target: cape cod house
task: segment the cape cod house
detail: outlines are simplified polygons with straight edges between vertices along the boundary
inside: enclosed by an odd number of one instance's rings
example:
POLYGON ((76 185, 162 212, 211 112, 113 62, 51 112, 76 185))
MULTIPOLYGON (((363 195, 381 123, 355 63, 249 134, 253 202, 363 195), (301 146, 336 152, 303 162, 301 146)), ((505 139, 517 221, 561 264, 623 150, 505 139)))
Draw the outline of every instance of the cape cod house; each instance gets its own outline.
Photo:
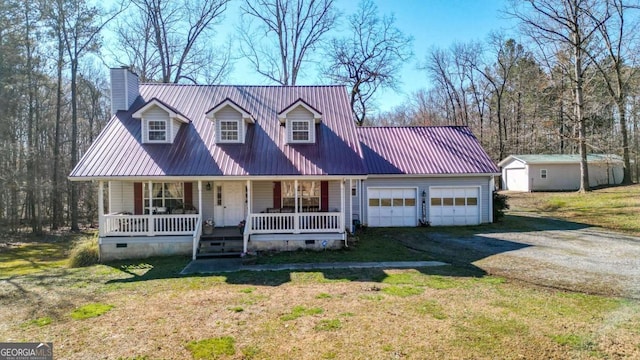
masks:
POLYGON ((71 181, 97 181, 99 190, 99 241, 102 260, 184 253, 197 257, 207 251, 244 252, 266 249, 333 248, 343 246, 354 221, 371 226, 463 225, 492 222, 491 197, 494 178, 499 172, 467 127, 356 128, 344 86, 212 86, 165 84, 139 84, 137 76, 125 68, 111 69, 112 118, 69 175, 71 181))

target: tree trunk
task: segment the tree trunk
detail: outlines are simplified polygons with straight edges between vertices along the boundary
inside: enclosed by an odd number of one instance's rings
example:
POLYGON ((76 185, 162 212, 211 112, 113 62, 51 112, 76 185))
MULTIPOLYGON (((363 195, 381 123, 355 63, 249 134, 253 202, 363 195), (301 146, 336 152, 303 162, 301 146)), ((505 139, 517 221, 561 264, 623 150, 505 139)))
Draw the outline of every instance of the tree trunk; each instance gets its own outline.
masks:
MULTIPOLYGON (((71 94, 72 116, 71 154, 71 167, 74 168, 78 161, 78 141, 77 96, 77 80, 78 60, 77 57, 71 59, 71 94)), ((70 190, 70 209, 71 217, 70 219, 72 231, 79 231, 78 218, 78 196, 76 182, 69 182, 70 190)))
MULTIPOLYGON (((581 173, 580 180, 580 192, 585 192, 590 191, 589 182, 587 158, 586 135, 586 127, 585 120, 583 117, 583 86, 582 49, 582 41, 580 37, 581 36, 577 28, 573 35, 574 37, 574 65, 575 87, 575 105, 576 119, 578 123, 579 152, 580 154, 580 169, 581 173)), ((577 13, 577 5, 574 4, 576 13, 577 13)))
POLYGON ((629 148, 628 131, 627 127, 626 112, 625 101, 624 97, 620 97, 616 103, 617 104, 620 120, 621 133, 622 137, 623 155, 624 166, 622 183, 626 185, 632 184, 631 172, 630 155, 629 148))

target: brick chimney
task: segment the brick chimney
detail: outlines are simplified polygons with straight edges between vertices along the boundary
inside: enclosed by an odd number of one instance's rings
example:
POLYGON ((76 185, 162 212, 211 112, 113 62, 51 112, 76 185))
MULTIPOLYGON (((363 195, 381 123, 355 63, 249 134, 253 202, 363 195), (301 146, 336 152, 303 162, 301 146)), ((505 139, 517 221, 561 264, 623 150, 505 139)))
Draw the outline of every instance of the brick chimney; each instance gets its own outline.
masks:
POLYGON ((127 67, 123 65, 123 67, 110 69, 111 89, 111 111, 112 115, 115 115, 117 111, 124 110, 124 111, 129 110, 130 107, 139 95, 139 84, 138 75, 134 73, 127 67))

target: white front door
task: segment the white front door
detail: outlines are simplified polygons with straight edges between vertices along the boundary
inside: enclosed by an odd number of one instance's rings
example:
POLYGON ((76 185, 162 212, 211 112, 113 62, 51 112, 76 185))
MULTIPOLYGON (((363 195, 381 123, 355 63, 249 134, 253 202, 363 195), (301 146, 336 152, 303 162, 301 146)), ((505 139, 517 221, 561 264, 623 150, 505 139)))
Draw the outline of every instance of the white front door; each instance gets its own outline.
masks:
POLYGON ((245 197, 244 190, 244 183, 240 182, 224 182, 222 185, 222 213, 223 222, 222 226, 237 226, 244 218, 245 197))

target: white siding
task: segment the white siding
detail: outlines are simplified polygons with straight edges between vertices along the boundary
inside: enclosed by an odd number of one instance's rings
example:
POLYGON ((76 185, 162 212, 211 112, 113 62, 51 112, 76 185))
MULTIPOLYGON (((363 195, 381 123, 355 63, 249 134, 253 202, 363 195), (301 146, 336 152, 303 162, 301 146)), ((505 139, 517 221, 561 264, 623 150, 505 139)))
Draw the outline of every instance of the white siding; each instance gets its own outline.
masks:
MULTIPOLYGON (((210 218, 214 218, 214 201, 215 187, 213 186, 213 182, 209 182, 212 186, 211 190, 206 190, 207 181, 202 181, 202 207, 197 209, 202 213, 203 222, 210 218)), ((198 203, 199 199, 198 194, 198 181, 193 181, 192 190, 192 201, 194 206, 199 207, 198 203)))
POLYGON ((179 131, 182 124, 182 123, 177 120, 174 119, 173 121, 172 119, 171 134, 169 138, 169 140, 172 144, 175 139, 179 131))
POLYGON ((172 141, 173 131, 172 133, 173 122, 169 118, 169 114, 164 110, 156 106, 144 112, 142 122, 142 139, 143 143, 147 143, 149 141, 148 136, 148 121, 165 121, 167 128, 167 143, 172 141))
POLYGON ((108 213, 123 212, 127 212, 134 213, 134 182, 112 181, 108 182, 109 195, 108 204, 109 202, 108 213))
POLYGON ((529 183, 531 191, 569 190, 575 190, 579 189, 580 179, 580 171, 579 164, 530 164, 528 167, 529 183), (547 169, 547 175, 546 179, 542 179, 540 173, 542 169, 547 169))
POLYGON ((621 184, 623 179, 623 166, 619 163, 615 164, 599 163, 590 163, 588 168, 589 176, 589 182, 592 187, 604 185, 610 185, 621 184))
MULTIPOLYGON (((244 143, 247 125, 242 118, 242 114, 230 106, 226 106, 215 113, 215 119, 216 142, 222 142, 220 138, 220 125, 221 121, 237 121, 239 124, 238 128, 239 130, 239 143, 244 143)), ((229 141, 223 141, 226 142, 231 142, 229 141)))
MULTIPOLYGON (((292 133, 291 131, 292 127, 290 123, 293 120, 305 121, 309 122, 310 135, 308 143, 315 143, 315 121, 312 113, 300 105, 296 108, 292 110, 287 113, 286 127, 287 135, 287 142, 292 144, 292 133)), ((302 143, 301 141, 297 141, 294 143, 302 143)))
MULTIPOLYGON (((422 192, 426 190, 426 205, 427 211, 426 218, 429 219, 429 203, 429 186, 480 186, 480 201, 481 223, 488 223, 490 218, 489 213, 489 202, 491 198, 489 187, 490 177, 464 177, 456 178, 424 177, 414 178, 406 177, 404 178, 377 178, 365 180, 363 188, 364 190, 362 195, 364 199, 368 198, 367 191, 367 187, 387 187, 418 188, 417 198, 418 218, 422 218, 422 192)), ((361 218, 362 223, 367 223, 367 204, 365 200, 365 204, 361 218)))
POLYGON ((127 69, 123 68, 110 68, 111 90, 111 111, 113 115, 119 110, 128 110, 139 95, 139 88, 138 77, 127 69))
POLYGON ((126 109, 128 110, 135 101, 139 95, 139 80, 138 76, 127 69, 125 72, 127 88, 127 94, 126 109))
POLYGON ((273 181, 257 181, 252 183, 252 213, 259 213, 269 208, 273 207, 273 181))

